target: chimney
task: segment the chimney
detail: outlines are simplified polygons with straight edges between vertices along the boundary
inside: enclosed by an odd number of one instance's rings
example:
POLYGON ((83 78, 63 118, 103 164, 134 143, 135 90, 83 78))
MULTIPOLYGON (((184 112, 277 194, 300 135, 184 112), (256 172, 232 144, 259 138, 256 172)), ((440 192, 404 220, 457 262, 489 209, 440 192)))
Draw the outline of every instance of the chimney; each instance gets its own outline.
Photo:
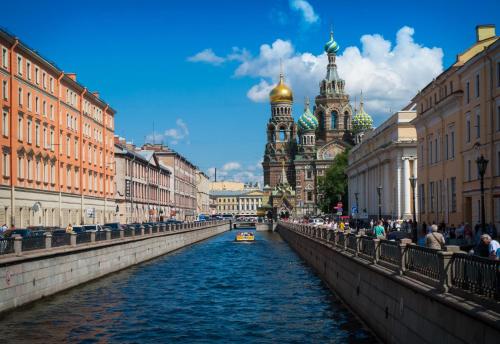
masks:
POLYGON ((476 28, 476 40, 477 42, 485 40, 496 36, 495 25, 493 24, 487 24, 485 25, 477 25, 476 28))
POLYGON ((98 91, 95 91, 91 93, 97 98, 99 98, 100 95, 98 91))
POLYGON ((76 73, 65 73, 65 75, 69 77, 71 79, 76 82, 76 73))

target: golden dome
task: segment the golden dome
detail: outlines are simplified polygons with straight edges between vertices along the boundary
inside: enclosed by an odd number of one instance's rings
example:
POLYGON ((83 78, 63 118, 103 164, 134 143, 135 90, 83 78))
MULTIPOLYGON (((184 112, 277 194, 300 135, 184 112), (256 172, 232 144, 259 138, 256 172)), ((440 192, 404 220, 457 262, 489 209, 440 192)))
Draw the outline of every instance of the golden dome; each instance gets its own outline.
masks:
POLYGON ((283 74, 280 74, 280 80, 277 86, 274 87, 270 93, 269 98, 270 96, 270 102, 272 103, 287 102, 292 103, 293 101, 293 95, 292 91, 284 82, 283 74))

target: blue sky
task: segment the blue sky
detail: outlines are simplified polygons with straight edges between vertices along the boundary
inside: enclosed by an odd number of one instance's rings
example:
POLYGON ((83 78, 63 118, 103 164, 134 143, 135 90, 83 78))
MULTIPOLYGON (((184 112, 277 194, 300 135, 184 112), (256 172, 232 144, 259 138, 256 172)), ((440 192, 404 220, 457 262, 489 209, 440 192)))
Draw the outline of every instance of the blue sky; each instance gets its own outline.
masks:
POLYGON ((79 80, 91 90, 99 90, 102 97, 117 110, 116 133, 139 145, 153 137, 153 122, 157 139, 168 144, 206 171, 217 166, 220 176, 227 179, 258 180, 262 174, 259 165, 264 149, 266 124, 270 116, 266 93, 278 76, 280 57, 284 62, 285 72, 295 94, 294 118, 298 118, 303 110, 304 96, 314 97, 318 92, 317 83, 324 73, 323 46, 333 25, 336 40, 340 43, 339 74, 345 79, 352 99, 363 89, 366 108, 377 124, 406 102, 435 75, 455 61, 455 55, 474 42, 476 25, 482 23, 499 24, 500 4, 496 1, 476 1, 472 7, 468 1, 419 1, 415 3, 359 1, 276 0, 272 1, 90 1, 78 3, 47 1, 8 2, 2 5, 0 24, 67 72, 76 72, 79 80))

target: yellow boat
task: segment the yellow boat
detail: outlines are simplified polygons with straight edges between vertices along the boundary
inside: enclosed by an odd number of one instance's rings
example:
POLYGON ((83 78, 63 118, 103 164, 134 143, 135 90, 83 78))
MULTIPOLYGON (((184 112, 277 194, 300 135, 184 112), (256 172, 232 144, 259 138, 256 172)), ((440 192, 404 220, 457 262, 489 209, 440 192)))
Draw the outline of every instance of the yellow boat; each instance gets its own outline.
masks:
POLYGON ((239 232, 236 237, 236 241, 241 242, 255 241, 255 237, 253 233, 249 232, 239 232))

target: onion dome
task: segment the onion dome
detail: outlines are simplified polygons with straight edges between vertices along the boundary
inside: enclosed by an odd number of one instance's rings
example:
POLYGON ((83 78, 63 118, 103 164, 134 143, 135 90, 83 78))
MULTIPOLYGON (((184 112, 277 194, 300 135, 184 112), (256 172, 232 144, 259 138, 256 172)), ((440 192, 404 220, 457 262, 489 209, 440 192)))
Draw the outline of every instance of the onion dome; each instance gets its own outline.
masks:
POLYGON ((329 41, 325 44, 324 49, 326 53, 337 53, 340 48, 340 47, 333 37, 333 31, 330 32, 330 37, 329 41))
POLYGON ((373 128, 373 120, 371 116, 364 111, 362 93, 361 95, 360 108, 359 110, 354 116, 352 120, 352 126, 353 130, 355 133, 362 132, 369 130, 373 128))
POLYGON ((280 80, 277 86, 274 87, 271 91, 269 96, 271 104, 272 103, 276 103, 285 102, 292 103, 293 101, 293 95, 292 91, 284 82, 284 78, 283 73, 280 73, 280 80))
POLYGON ((304 112, 298 120, 298 124, 299 130, 303 132, 308 131, 313 131, 317 129, 319 124, 317 119, 315 115, 310 111, 309 106, 309 100, 306 100, 306 104, 304 112))

